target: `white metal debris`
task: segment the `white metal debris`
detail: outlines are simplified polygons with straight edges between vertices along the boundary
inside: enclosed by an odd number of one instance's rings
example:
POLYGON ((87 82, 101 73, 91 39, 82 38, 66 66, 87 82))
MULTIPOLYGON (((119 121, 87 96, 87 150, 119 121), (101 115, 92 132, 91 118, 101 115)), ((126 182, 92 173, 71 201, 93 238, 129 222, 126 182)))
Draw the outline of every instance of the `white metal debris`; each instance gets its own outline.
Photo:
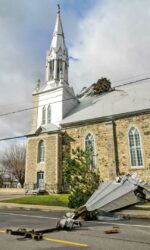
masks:
POLYGON ((144 183, 137 179, 137 176, 133 175, 129 175, 121 177, 120 177, 115 181, 109 181, 103 182, 90 198, 85 204, 87 211, 97 211, 95 210, 109 212, 138 203, 142 200, 146 198, 146 191, 149 191, 144 187, 144 183))

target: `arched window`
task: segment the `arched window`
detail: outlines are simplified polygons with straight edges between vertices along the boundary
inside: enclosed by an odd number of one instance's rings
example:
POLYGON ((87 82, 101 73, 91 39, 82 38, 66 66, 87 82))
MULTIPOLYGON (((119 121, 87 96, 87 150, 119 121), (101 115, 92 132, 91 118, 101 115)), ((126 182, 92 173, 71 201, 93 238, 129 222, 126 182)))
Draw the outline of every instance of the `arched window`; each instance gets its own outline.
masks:
POLYGON ((51 122, 51 107, 52 106, 48 105, 47 112, 47 123, 50 124, 51 122))
POLYGON ((45 150, 44 142, 45 141, 41 140, 38 145, 38 162, 44 162, 44 158, 45 150))
POLYGON ((94 168, 96 167, 95 150, 94 138, 92 134, 90 133, 88 133, 85 138, 85 150, 89 150, 89 151, 91 155, 90 154, 90 158, 91 164, 90 162, 90 167, 94 168))
POLYGON ((131 166, 134 167, 143 166, 143 158, 142 154, 141 145, 140 136, 137 128, 133 127, 131 127, 128 134, 129 140, 130 154, 131 162, 131 166))
POLYGON ((45 105, 42 109, 42 124, 44 125, 46 121, 46 109, 45 105))

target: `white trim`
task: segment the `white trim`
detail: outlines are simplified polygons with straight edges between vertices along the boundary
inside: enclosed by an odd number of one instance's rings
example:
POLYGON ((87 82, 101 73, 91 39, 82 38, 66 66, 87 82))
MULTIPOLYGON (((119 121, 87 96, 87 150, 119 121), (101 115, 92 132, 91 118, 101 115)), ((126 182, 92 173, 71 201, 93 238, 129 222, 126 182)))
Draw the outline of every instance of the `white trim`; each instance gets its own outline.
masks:
POLYGON ((130 168, 135 170, 144 169, 144 163, 143 150, 142 143, 141 134, 139 128, 135 125, 134 124, 129 126, 127 132, 128 130, 127 134, 128 140, 128 148, 129 152, 130 164, 130 168), (142 157, 143 165, 137 166, 132 166, 131 158, 130 143, 129 138, 129 134, 130 130, 132 127, 136 129, 137 129, 139 136, 140 141, 140 145, 142 157))

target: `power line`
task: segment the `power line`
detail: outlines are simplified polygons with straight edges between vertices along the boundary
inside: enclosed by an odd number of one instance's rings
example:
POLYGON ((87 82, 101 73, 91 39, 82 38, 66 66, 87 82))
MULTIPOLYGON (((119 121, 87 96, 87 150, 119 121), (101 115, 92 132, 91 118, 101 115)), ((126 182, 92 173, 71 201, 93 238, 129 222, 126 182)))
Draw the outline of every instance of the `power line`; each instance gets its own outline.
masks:
POLYGON ((11 137, 9 137, 1 138, 0 141, 4 141, 16 139, 24 138, 32 134, 26 134, 24 135, 17 136, 11 137))
POLYGON ((143 73, 145 74, 140 74, 130 77, 125 78, 120 80, 115 81, 112 83, 116 83, 124 81, 138 77, 148 75, 150 75, 150 73, 143 73))
MULTIPOLYGON (((34 133, 25 134, 16 136, 8 137, 0 138, 0 142, 5 141, 16 139, 26 138, 27 137, 32 136, 36 136, 36 135, 35 131, 34 133)), ((40 134, 45 134, 50 132, 50 131, 43 131, 45 132, 40 132, 40 134)), ((54 132, 52 133, 57 132, 60 130, 55 130, 51 132, 54 132)), ((150 111, 146 110, 145 112, 150 112, 150 111)))
MULTIPOLYGON (((41 105, 40 105, 33 107, 31 107, 27 108, 14 111, 9 112, 1 114, 0 113, 0 117, 2 117, 15 114, 18 113, 19 113, 31 110, 36 109, 39 107, 43 107, 45 104, 41 105)), ((146 80, 149 80, 150 78, 150 77, 146 78, 143 78, 135 81, 129 82, 115 86, 114 88, 120 87, 123 86, 128 85, 139 82, 146 80)), ((66 99, 58 101, 56 101, 48 104, 52 104, 56 103, 63 102, 70 100, 76 100, 76 98, 74 97, 66 99)), ((44 101, 49 100, 49 98, 41 100, 41 102, 44 101)), ((61 96, 59 95, 56 96, 52 98, 55 98, 61 96)), ((38 99, 37 104, 39 101, 38 99)))
POLYGON ((136 83, 146 80, 150 80, 150 77, 146 78, 144 78, 134 81, 133 81, 119 85, 115 86, 115 88, 128 85, 135 83, 136 83))
MULTIPOLYGON (((24 135, 9 137, 1 138, 0 141, 4 141, 16 139, 26 138, 26 137, 34 135, 35 134, 24 134, 24 135)), ((0 116, 2 116, 16 113, 25 111, 37 108, 41 106, 43 106, 45 105, 42 105, 38 106, 30 108, 20 110, 4 114, 1 114, 0 116)), ((118 85, 115 87, 119 87, 132 84, 135 83, 137 83, 145 80, 149 80, 150 78, 142 78, 144 79, 140 79, 136 81, 130 82, 124 84, 118 85)), ((63 100, 54 102, 51 104, 56 103, 69 100, 75 99, 77 98, 70 98, 63 100)), ((47 132, 42 132, 42 134, 45 133, 47 132)), ((45 99, 48 100, 50 99, 45 99)))
MULTIPOLYGON (((150 75, 150 71, 149 73, 147 73, 135 75, 131 77, 129 77, 122 79, 112 82, 112 84, 118 83, 129 79, 135 78, 141 76, 150 75)), ((19 105, 20 103, 23 104, 29 103, 29 101, 28 102, 24 102, 24 103, 21 102, 17 102, 8 104, 3 104, 5 105, 1 104, 1 106, 5 107, 6 106, 11 106, 17 104, 19 105)), ((115 87, 119 87, 122 85, 118 85, 115 87)), ((125 83, 125 85, 127 84, 129 83, 125 83)), ((44 101, 44 100, 45 99, 41 100, 44 101)), ((46 98, 45 100, 47 100, 46 98)))
MULTIPOLYGON (((14 136, 10 137, 0 138, 0 142, 3 141, 11 140, 16 139, 27 138, 25 137, 33 136, 36 134, 34 133, 30 134, 32 133, 28 134, 24 134, 19 136, 14 136)), ((45 131, 43 132, 39 133, 41 134, 44 134, 48 132, 45 131)), ((54 131, 53 130, 53 132, 54 132, 54 131)))
MULTIPOLYGON (((18 113, 31 110, 33 109, 37 109, 36 108, 45 106, 45 104, 41 105, 40 105, 33 107, 27 108, 14 111, 2 114, 0 114, 0 117, 6 116, 18 113)), ((70 100, 74 100, 72 99, 77 100, 76 98, 70 98, 66 99, 63 100, 57 101, 56 101, 48 104, 52 104, 66 101, 70 100)), ((48 98, 48 99, 42 100, 40 101, 45 101, 50 99, 48 98)), ((56 96, 54 97, 59 97, 57 96, 56 96)))

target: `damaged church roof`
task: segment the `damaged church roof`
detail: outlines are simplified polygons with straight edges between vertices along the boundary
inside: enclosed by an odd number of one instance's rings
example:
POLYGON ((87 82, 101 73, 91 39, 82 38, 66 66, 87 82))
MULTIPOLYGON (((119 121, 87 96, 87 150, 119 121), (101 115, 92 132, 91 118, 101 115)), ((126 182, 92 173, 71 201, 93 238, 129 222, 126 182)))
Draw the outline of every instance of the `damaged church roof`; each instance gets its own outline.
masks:
MULTIPOLYGON (((127 114, 127 115, 135 113, 135 114, 141 112, 146 111, 150 111, 150 79, 144 79, 135 82, 131 84, 127 84, 123 86, 117 86, 113 89, 107 91, 96 95, 88 94, 80 95, 83 96, 79 99, 80 103, 62 120, 61 125, 64 126, 68 124, 81 123, 85 121, 99 119, 103 120, 107 119, 111 119, 118 116, 127 114)), ((85 87, 82 92, 88 92, 85 87)))

